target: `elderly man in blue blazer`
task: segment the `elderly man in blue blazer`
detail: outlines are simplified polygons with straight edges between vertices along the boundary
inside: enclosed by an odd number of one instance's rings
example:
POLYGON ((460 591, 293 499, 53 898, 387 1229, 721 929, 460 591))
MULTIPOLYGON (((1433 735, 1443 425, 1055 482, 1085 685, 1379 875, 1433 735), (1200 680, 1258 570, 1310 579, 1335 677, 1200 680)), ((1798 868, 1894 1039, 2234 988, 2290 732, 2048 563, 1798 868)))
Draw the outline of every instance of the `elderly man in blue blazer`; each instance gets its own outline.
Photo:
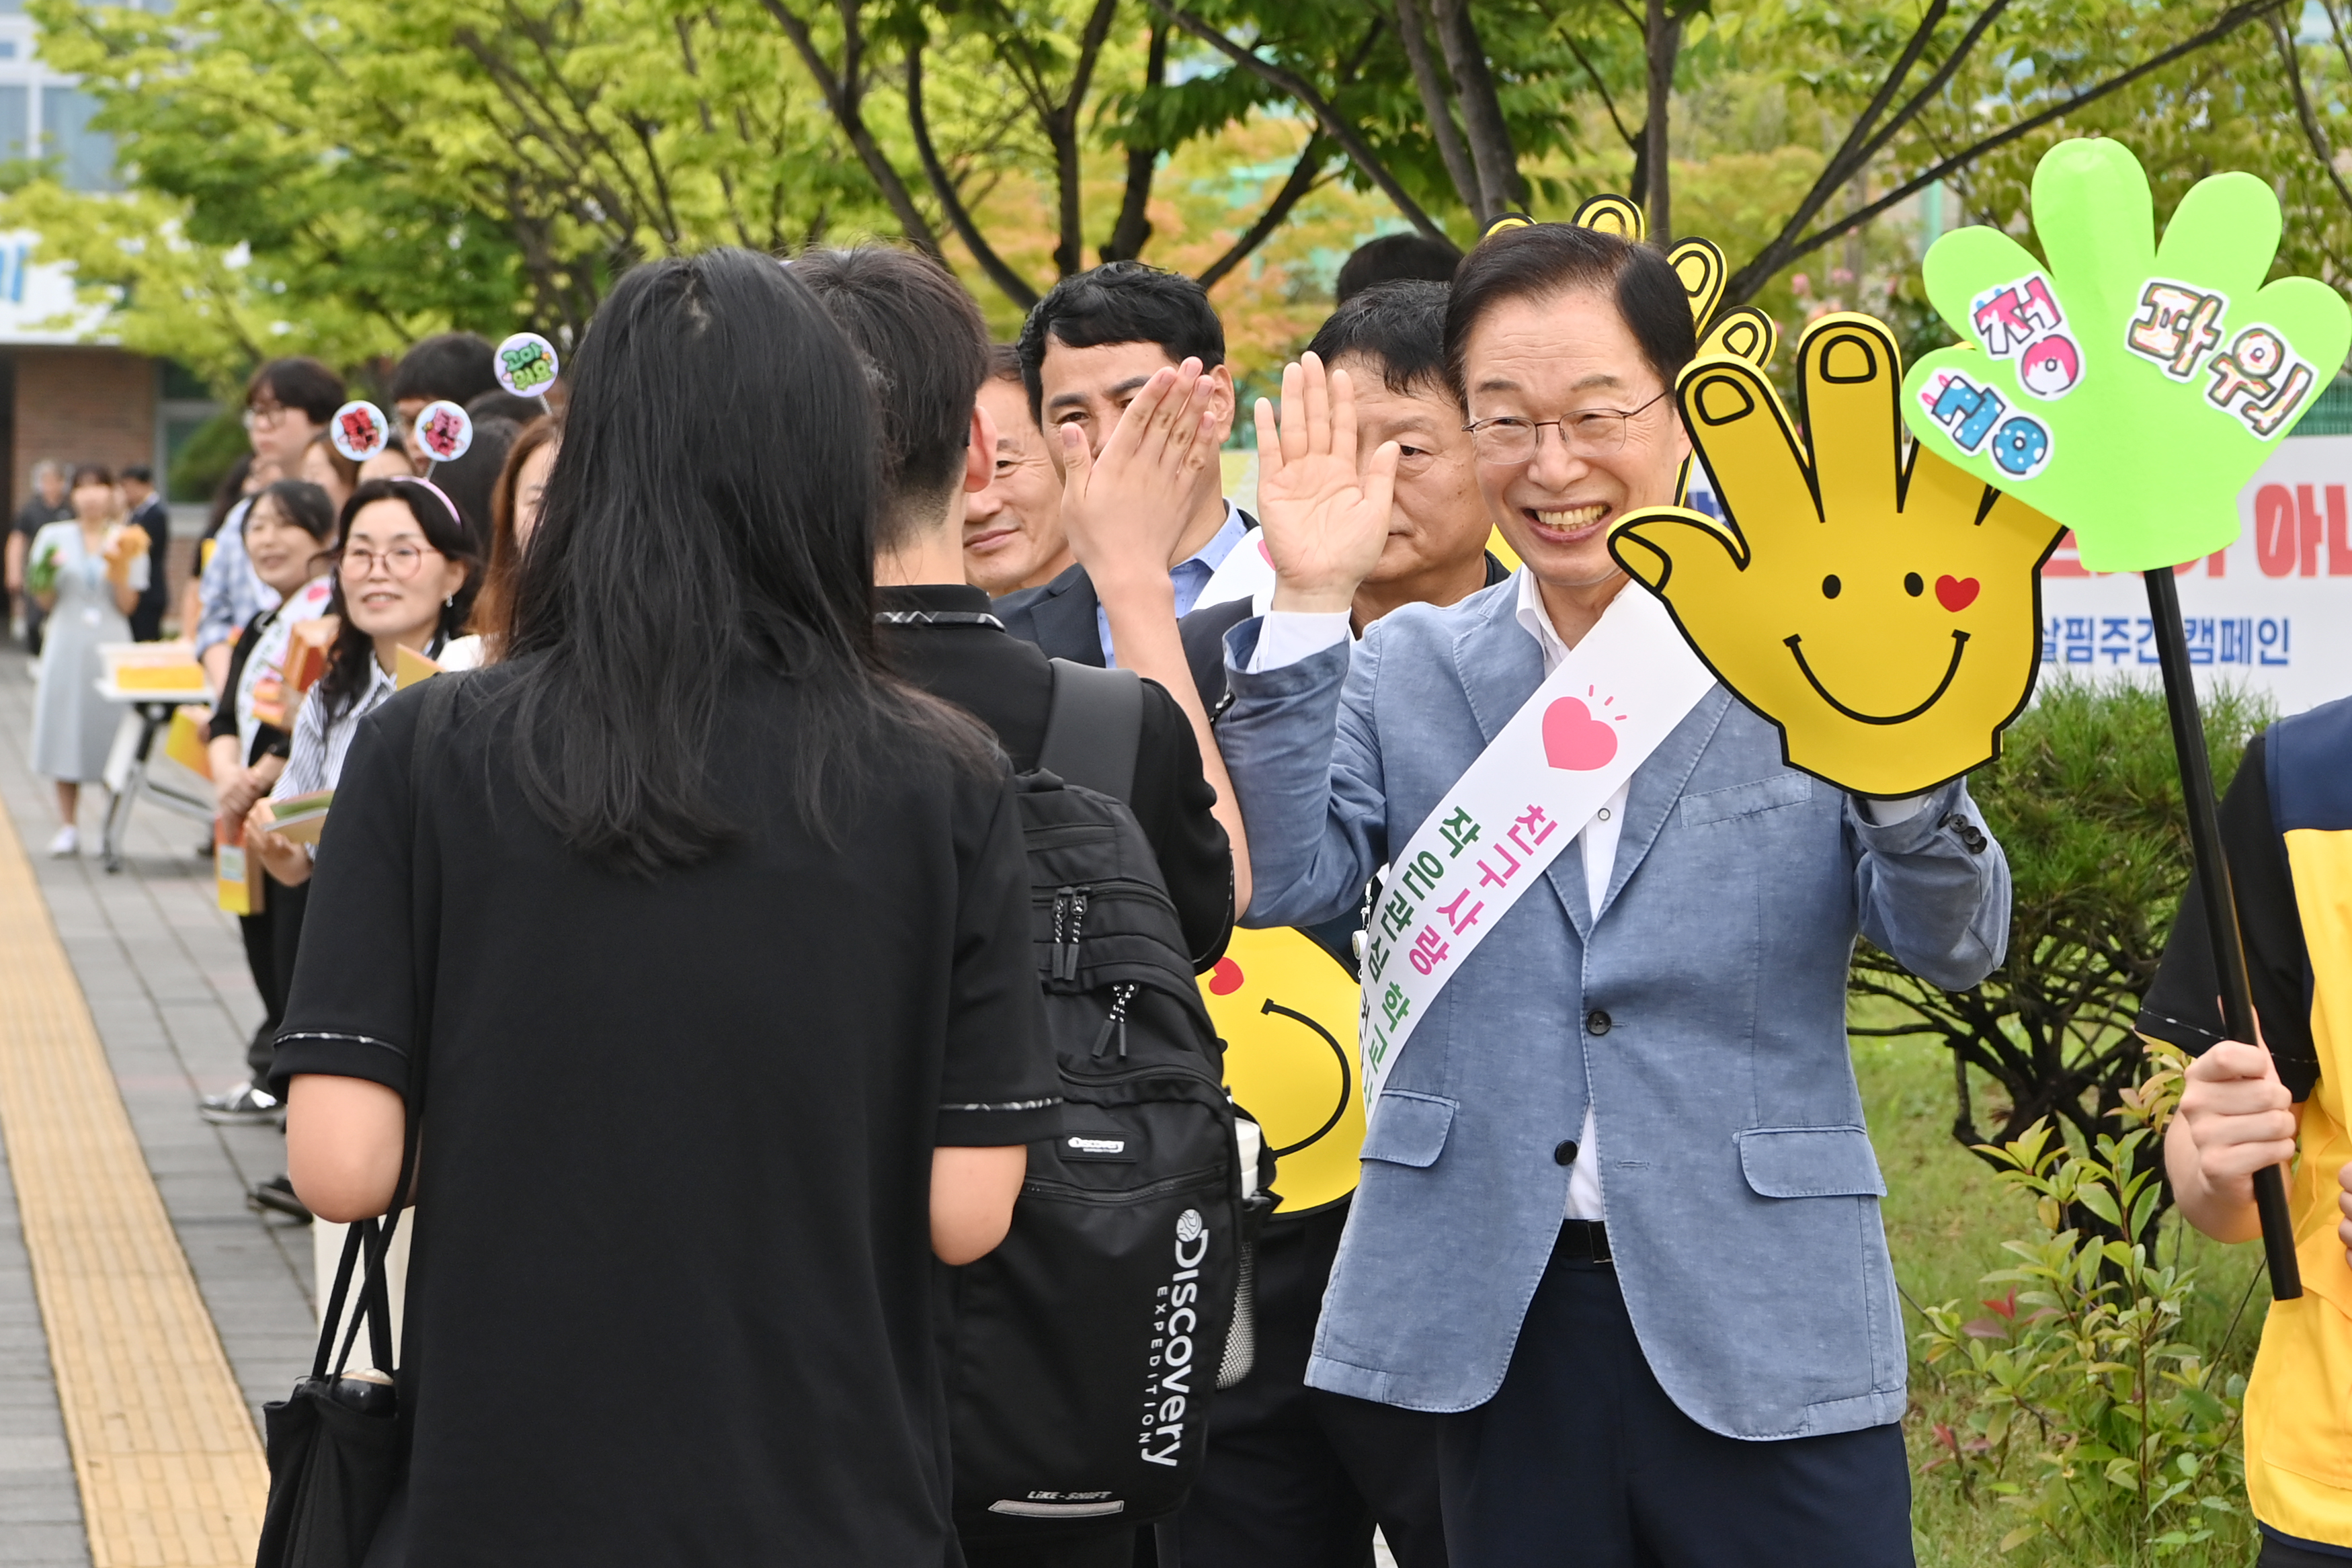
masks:
MULTIPOLYGON (((1311 1385, 1449 1417, 1441 1438, 1445 1536, 1455 1567, 1910 1564, 1905 1336, 1877 1206, 1885 1189, 1865 1129, 1844 1030, 1848 962, 1859 934, 1944 988, 1978 983, 2004 955, 2010 892, 2006 862, 1958 780, 1911 801, 1862 801, 1785 765, 1777 732, 1699 669, 1682 715, 1501 913, 1376 1078, 1362 1179, 1317 1333, 1311 1385)), ((1356 473, 1346 388, 1311 363, 1287 372, 1279 433, 1261 403, 1262 510, 1280 582, 1270 615, 1236 626, 1225 644, 1234 701, 1218 731, 1248 828, 1255 889, 1245 924, 1311 924, 1351 904, 1580 643, 1662 665, 1689 650, 1612 632, 1658 612, 1606 554, 1606 532, 1618 516, 1670 500, 1688 443, 1668 392, 1695 349, 1685 298, 1661 255, 1612 236, 1547 224, 1489 237, 1456 275, 1447 328, 1449 371, 1479 447, 1481 493, 1526 568, 1452 608, 1404 607, 1349 648, 1343 614, 1355 580, 1378 554, 1392 450, 1356 473)))

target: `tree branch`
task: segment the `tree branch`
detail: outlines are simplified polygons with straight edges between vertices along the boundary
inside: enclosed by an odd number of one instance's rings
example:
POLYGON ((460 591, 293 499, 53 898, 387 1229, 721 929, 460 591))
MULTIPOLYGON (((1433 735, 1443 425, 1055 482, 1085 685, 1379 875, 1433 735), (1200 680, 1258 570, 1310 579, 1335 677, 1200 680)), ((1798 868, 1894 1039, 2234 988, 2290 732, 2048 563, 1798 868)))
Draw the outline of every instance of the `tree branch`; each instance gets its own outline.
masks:
POLYGON ((1256 249, 1285 220, 1297 204, 1315 187, 1322 165, 1330 154, 1332 142, 1318 131, 1312 133, 1285 183, 1249 229, 1197 278, 1204 289, 1212 288, 1256 249))
POLYGON ((935 231, 917 208, 912 195, 864 121, 856 77, 858 47, 852 0, 844 0, 845 23, 844 69, 836 76, 816 46, 809 25, 780 0, 760 0, 781 26, 825 99, 830 110, 910 243, 937 258, 940 253, 935 231))
MULTIPOLYGON (((1984 156, 2229 36, 2243 25, 2278 8, 2285 0, 2250 0, 2233 6, 2201 31, 2137 66, 1947 157, 1881 197, 1801 240, 1794 237, 1801 226, 1796 217, 1727 282, 1724 308, 1745 303, 1784 267, 1870 221, 1927 186, 1959 172, 1984 156)), ((1916 98, 1885 129, 1889 137, 1925 103, 1916 98)), ((1807 203, 1816 212, 1835 188, 1816 186, 1822 201, 1807 203)))
POLYGON ((1290 97, 1312 112, 1325 131, 1419 231, 1450 248, 1458 249, 1441 227, 1411 197, 1361 137, 1309 83, 1286 68, 1264 59, 1226 37, 1220 29, 1176 5, 1173 0, 1148 0, 1155 10, 1253 74, 1290 97))
POLYGON ((1040 296, 992 247, 975 222, 939 156, 929 128, 923 92, 922 44, 917 41, 907 49, 906 94, 909 126, 926 177, 955 232, 992 284, 1024 312, 1035 305, 1040 296))
POLYGON ((1465 206, 1475 214, 1484 210, 1486 204, 1475 169, 1453 115, 1450 99, 1430 53, 1425 23, 1418 0, 1393 0, 1395 24, 1423 109, 1425 120, 1447 173, 1465 206))
POLYGON ((2336 167, 2333 152, 2318 121, 2303 81, 2298 53, 2294 38, 2275 11, 2266 18, 2283 63, 2301 126, 2315 155, 2347 207, 2352 207, 2352 191, 2336 167))
MULTIPOLYGON (((1645 139, 1628 130, 1620 115, 1612 97, 1600 74, 1573 37, 1562 32, 1562 41, 1591 81, 1616 131, 1630 152, 1638 155, 1643 149, 1645 139)), ((1641 199, 1637 192, 1634 199, 1641 199)))

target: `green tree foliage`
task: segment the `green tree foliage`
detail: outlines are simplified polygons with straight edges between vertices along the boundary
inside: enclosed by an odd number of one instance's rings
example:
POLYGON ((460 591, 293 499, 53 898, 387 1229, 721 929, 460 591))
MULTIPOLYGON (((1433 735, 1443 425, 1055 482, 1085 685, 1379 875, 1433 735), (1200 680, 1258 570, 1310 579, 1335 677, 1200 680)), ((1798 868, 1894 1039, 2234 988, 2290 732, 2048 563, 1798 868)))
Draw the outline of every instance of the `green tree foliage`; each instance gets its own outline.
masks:
POLYGON ((971 264, 1010 307, 1024 308, 1057 275, 1182 240, 1189 266, 1213 285, 1242 266, 1317 193, 1335 185, 1456 246, 1504 209, 1557 214, 1599 189, 1632 190, 1661 222, 1718 238, 1736 269, 1729 296, 1796 315, 1853 294, 1868 260, 1901 244, 1867 229, 1934 180, 1959 192, 1967 215, 2008 223, 2033 157, 2051 137, 2112 125, 2173 178, 2235 165, 2278 178, 2296 211, 2286 259, 2306 269, 2295 235, 2342 250, 2337 232, 2299 217, 2313 202, 2352 223, 2352 192, 2320 157, 2352 74, 2342 31, 2281 45, 2288 0, 183 0, 168 16, 69 0, 32 0, 48 63, 84 78, 120 150, 131 197, 100 200, 37 179, 9 197, 7 221, 37 228, 128 346, 172 354, 223 382, 258 356, 299 350, 351 365, 442 326, 576 331, 617 271, 639 258, 727 242, 774 248, 883 234, 971 264), (1248 126, 1288 122, 1307 132, 1217 249, 1153 229, 1174 214, 1158 188, 1172 156, 1248 126), (1042 191, 1050 245, 1003 229, 1007 188, 1042 191))
MULTIPOLYGON (((2011 939, 2005 962, 1981 985, 1949 993, 1916 981, 1885 953, 1865 943, 1854 957, 1853 990, 1893 1002, 1904 1016, 1894 1023, 1856 1026, 1854 1033, 1938 1038, 1953 1051, 1957 1105, 1952 1135, 1969 1148, 2012 1144, 2038 1122, 2064 1125, 2077 1140, 2094 1140, 2110 1126, 2145 1068, 2147 1046, 2131 1028, 2193 864, 2167 709, 2160 690, 2118 683, 2054 682, 2005 734, 2000 758, 1971 777, 1971 792, 2009 859, 2013 884, 2011 939), (1990 1136, 1981 1132, 1969 1072, 1990 1079, 2004 1096, 1990 1136)), ((2205 700, 2203 720, 2216 787, 2226 789, 2248 740, 2270 717, 2263 702, 2221 687, 2205 700)))

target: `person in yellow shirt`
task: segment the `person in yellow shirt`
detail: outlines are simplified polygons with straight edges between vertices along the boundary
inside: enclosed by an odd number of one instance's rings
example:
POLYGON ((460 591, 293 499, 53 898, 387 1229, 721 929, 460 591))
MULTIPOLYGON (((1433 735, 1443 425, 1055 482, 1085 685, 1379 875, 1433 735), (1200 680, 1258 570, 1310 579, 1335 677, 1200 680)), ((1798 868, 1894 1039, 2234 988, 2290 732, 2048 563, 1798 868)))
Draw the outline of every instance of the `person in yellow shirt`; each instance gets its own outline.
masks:
POLYGON ((2342 1568, 2352 1557, 2352 1135, 2348 1135, 2344 1086, 2352 1082, 2352 698, 2283 720, 2252 741, 2221 807, 2221 829, 2263 1040, 2253 1044, 2225 1038, 2208 930, 2192 885, 2136 1026, 2142 1035, 2180 1045, 2196 1055, 2164 1148, 2168 1176, 2184 1218, 2221 1241, 2249 1241, 2261 1233, 2251 1188, 2254 1171, 2292 1163, 2289 1200, 2305 1294, 2270 1306, 2244 1406, 2249 1499, 2263 1536, 2261 1568, 2342 1568))

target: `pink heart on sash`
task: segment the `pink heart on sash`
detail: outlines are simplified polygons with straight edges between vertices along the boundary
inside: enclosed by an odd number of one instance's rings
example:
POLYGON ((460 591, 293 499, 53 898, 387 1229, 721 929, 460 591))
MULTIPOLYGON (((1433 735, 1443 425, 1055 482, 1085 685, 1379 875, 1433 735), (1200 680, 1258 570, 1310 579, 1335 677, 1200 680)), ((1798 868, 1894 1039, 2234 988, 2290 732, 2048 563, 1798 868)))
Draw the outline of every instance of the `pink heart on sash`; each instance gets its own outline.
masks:
POLYGON ((1618 747, 1615 734, 1605 723, 1592 716, 1582 701, 1570 696, 1558 699, 1546 710, 1542 727, 1547 760, 1551 767, 1564 770, 1591 771, 1605 766, 1612 759, 1618 747))

